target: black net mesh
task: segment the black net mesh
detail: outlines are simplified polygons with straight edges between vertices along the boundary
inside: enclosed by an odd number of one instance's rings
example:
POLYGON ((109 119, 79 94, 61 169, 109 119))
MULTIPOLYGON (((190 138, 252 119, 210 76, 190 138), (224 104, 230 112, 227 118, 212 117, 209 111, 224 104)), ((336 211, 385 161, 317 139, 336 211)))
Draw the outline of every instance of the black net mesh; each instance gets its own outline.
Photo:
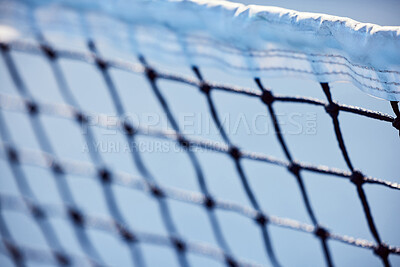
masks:
POLYGON ((19 93, 19 97, 1 94, 0 99, 1 158, 7 161, 20 191, 20 196, 0 195, 0 227, 2 242, 0 251, 12 259, 16 266, 24 266, 31 262, 67 266, 88 264, 98 266, 107 266, 88 234, 88 230, 102 231, 124 242, 131 253, 133 266, 146 266, 140 243, 148 243, 167 247, 174 251, 181 266, 190 266, 187 255, 193 253, 214 259, 229 266, 255 266, 256 264, 242 260, 232 253, 230 246, 221 230, 221 225, 215 213, 218 209, 233 212, 252 220, 258 225, 267 256, 273 266, 282 266, 274 251, 274 244, 270 238, 269 229, 271 225, 309 233, 319 239, 327 266, 333 266, 334 261, 328 243, 337 241, 369 250, 382 260, 383 265, 390 266, 388 255, 400 253, 400 248, 383 242, 374 221, 363 186, 367 183, 385 187, 389 190, 400 190, 399 184, 365 175, 354 167, 342 136, 338 116, 342 111, 392 124, 398 131, 400 116, 397 103, 391 102, 396 117, 357 107, 341 104, 333 100, 328 83, 321 83, 321 88, 326 96, 326 101, 305 97, 278 95, 265 87, 259 78, 254 78, 254 91, 234 86, 218 84, 207 80, 198 66, 191 66, 197 80, 164 72, 149 65, 143 55, 138 56, 140 64, 102 58, 93 40, 86 42, 90 53, 65 50, 52 46, 39 36, 36 45, 29 42, 1 42, 1 56, 5 63, 9 75, 19 93), (137 136, 143 135, 170 140, 179 144, 188 156, 196 174, 200 192, 191 192, 159 184, 142 158, 140 151, 132 149, 132 159, 142 178, 108 168, 102 156, 93 146, 95 138, 91 127, 113 127, 124 134, 127 143, 134 144, 137 136), (323 107, 332 119, 333 130, 348 171, 295 161, 282 133, 274 107, 275 102, 290 102, 323 107), (303 176, 307 171, 349 180, 355 188, 362 205, 367 223, 374 242, 333 233, 320 225, 303 181, 303 176), (277 139, 285 155, 285 159, 278 159, 264 154, 251 152, 234 145, 222 124, 211 93, 219 90, 259 99, 264 105, 272 121, 277 139), (243 168, 243 159, 273 164, 287 169, 296 181, 312 225, 267 214, 262 210, 243 168), (207 101, 210 113, 224 142, 220 143, 188 137, 181 130, 159 86, 159 80, 167 80, 188 85, 202 92, 207 101), (117 87, 110 74, 110 68, 143 74, 160 104, 173 130, 151 130, 137 126, 122 119, 125 112, 117 87), (60 63, 64 59, 86 62, 99 70, 110 94, 112 102, 120 118, 116 125, 110 125, 96 114, 85 113, 71 91, 60 63), (200 148, 229 155, 236 168, 240 181, 251 206, 246 206, 229 202, 212 195, 194 148, 200 148), (168 231, 168 236, 136 231, 126 221, 118 205, 112 185, 116 185, 146 192, 157 201, 163 223, 168 231), (13 58, 14 51, 45 57, 52 70, 60 92, 66 104, 40 103, 32 95, 13 58), (84 138, 88 146, 92 163, 68 160, 56 154, 42 121, 42 116, 55 116, 76 122, 76 127, 85 128, 84 138), (172 216, 167 198, 204 207, 211 225, 218 247, 196 243, 182 238, 172 216), (87 214, 80 209, 80 204, 74 198, 67 180, 67 174, 91 177, 100 183, 111 218, 101 218, 87 214), (2 215, 6 209, 29 215, 39 227, 51 251, 45 251, 23 246, 12 236, 2 215), (22 165, 33 165, 51 170, 60 196, 64 206, 40 204, 27 180, 22 165), (24 114, 28 117, 41 151, 35 151, 21 148, 15 143, 4 118, 4 111, 14 111, 24 114), (86 257, 81 257, 67 252, 49 220, 54 217, 68 221, 86 257), (89 121, 96 118, 96 123, 89 121))

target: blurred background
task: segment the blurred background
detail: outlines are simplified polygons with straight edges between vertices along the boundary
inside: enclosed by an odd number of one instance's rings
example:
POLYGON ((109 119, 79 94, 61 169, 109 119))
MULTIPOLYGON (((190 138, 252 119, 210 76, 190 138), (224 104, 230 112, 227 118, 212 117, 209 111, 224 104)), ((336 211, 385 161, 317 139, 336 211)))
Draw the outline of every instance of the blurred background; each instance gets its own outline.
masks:
MULTIPOLYGON (((296 160, 347 170, 335 137, 331 120, 323 108, 304 104, 276 103, 275 108, 288 146, 296 160)), ((354 165, 366 175, 400 183, 398 160, 400 155, 398 132, 388 123, 341 112, 339 118, 345 142, 354 165)), ((316 215, 321 224, 334 233, 372 240, 356 189, 348 180, 326 175, 303 172, 303 179, 316 215)), ((277 141, 266 108, 259 99, 215 90, 212 96, 220 116, 226 119, 224 126, 233 143, 243 149, 286 159, 277 141)), ((311 224, 295 179, 285 168, 243 159, 243 166, 251 187, 263 210, 269 214, 293 219, 311 224)), ((250 0, 241 2, 247 4, 270 5, 291 9, 349 17, 359 21, 387 25, 400 25, 400 2, 395 0, 379 1, 366 0, 308 1, 272 1, 250 0)), ((195 171, 187 155, 173 142, 141 136, 138 140, 144 162, 160 184, 191 191, 199 192, 195 171)), ((205 96, 197 88, 171 81, 159 81, 159 86, 182 130, 189 137, 198 137, 215 141, 223 141, 212 121, 205 96)), ((143 75, 111 70, 110 75, 114 81, 128 115, 144 125, 151 124, 157 129, 170 127, 164 112, 143 75)), ((70 60, 60 60, 60 65, 71 91, 85 111, 115 116, 116 112, 101 73, 94 65, 70 60)), ((270 266, 258 226, 251 220, 232 212, 217 210, 216 213, 224 236, 235 257, 270 266)), ((217 198, 250 206, 231 158, 221 153, 202 150, 196 152, 210 192, 217 198)), ((320 242, 313 235, 274 226, 270 226, 271 241, 281 266, 325 266, 320 242)), ((156 200, 150 194, 118 186, 113 186, 118 205, 129 226, 136 230, 167 235, 156 200)), ((391 245, 400 246, 399 211, 400 195, 398 191, 381 186, 368 184, 364 187, 377 228, 383 240, 391 245)), ((12 52, 16 65, 33 96, 41 102, 64 103, 48 61, 42 56, 12 52)), ((42 115, 41 120, 58 157, 90 162, 81 130, 73 121, 42 115)), ((180 235, 185 239, 217 246, 206 211, 203 207, 167 199, 173 220, 180 235)), ((140 172, 132 162, 130 152, 123 149, 127 141, 121 133, 93 127, 99 151, 110 168, 140 176, 140 172)), ((99 180, 66 175, 76 201, 85 213, 110 216, 99 180)), ((4 218, 13 236, 20 244, 49 250, 36 223, 31 217, 12 211, 3 211, 4 218)), ((90 230, 89 236, 104 261, 111 266, 131 266, 131 261, 127 246, 116 236, 90 230)), ((349 83, 333 83, 331 87, 333 98, 340 103, 358 106, 393 115, 389 102, 368 96, 349 83)), ((63 204, 50 170, 29 166, 22 166, 28 181, 39 201, 44 203, 63 204)), ((335 266, 381 266, 381 262, 370 250, 354 247, 334 241, 328 241, 335 266)), ((279 94, 308 96, 326 100, 318 82, 286 77, 262 80, 263 84, 279 94)), ((17 147, 40 150, 27 114, 1 111, 17 147)), ((178 266, 174 250, 168 247, 140 244, 147 266, 178 266)), ((199 66, 206 80, 258 90, 253 80, 232 75, 220 69, 204 66, 199 66)), ((68 221, 59 219, 50 219, 66 250, 79 255, 83 253, 68 221)), ((19 195, 15 179, 7 162, 0 160, 0 193, 19 195)), ((0 61, 0 93, 19 96, 2 57, 0 61)), ((190 67, 151 61, 154 68, 195 78, 190 67)), ((189 253, 188 258, 191 266, 223 266, 218 262, 189 253)), ((98 43, 102 55, 138 62, 134 55, 121 55, 109 47, 98 43)), ((0 254, 0 266, 13 266, 8 257, 0 254)), ((400 256, 390 255, 392 266, 400 266, 400 256)), ((31 262, 28 266, 43 266, 31 262)))

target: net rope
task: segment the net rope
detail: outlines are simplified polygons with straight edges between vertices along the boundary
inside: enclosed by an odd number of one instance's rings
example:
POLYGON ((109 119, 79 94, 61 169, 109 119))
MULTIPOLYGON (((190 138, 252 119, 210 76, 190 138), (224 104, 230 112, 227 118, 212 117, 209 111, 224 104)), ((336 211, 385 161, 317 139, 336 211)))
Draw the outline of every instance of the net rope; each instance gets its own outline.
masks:
POLYGON ((98 51, 96 42, 91 39, 87 40, 88 53, 58 48, 50 43, 37 30, 35 43, 23 41, 0 41, 2 57, 19 97, 0 93, 0 132, 1 136, 0 157, 7 161, 17 184, 21 196, 0 195, 0 230, 2 241, 0 251, 12 259, 16 266, 24 266, 31 261, 64 266, 85 263, 95 266, 108 266, 87 233, 89 229, 105 232, 123 241, 129 249, 133 266, 147 266, 141 248, 141 242, 170 247, 175 253, 180 266, 191 266, 186 254, 193 253, 217 260, 229 266, 258 266, 258 264, 237 258, 232 252, 221 230, 221 225, 215 213, 219 209, 239 214, 255 222, 263 239, 266 254, 273 266, 281 266, 269 234, 269 226, 278 226, 308 233, 319 239, 327 266, 334 266, 334 261, 329 248, 329 240, 338 241, 350 245, 372 250, 375 255, 381 259, 384 266, 390 266, 389 254, 400 254, 400 248, 384 243, 375 224, 363 186, 365 184, 377 184, 393 190, 400 190, 400 185, 394 182, 367 176, 354 167, 342 136, 338 116, 341 111, 392 124, 394 128, 400 131, 400 114, 397 101, 391 102, 395 116, 335 102, 328 83, 320 83, 327 101, 307 97, 280 95, 265 87, 259 77, 254 79, 254 89, 240 87, 208 81, 198 66, 191 66, 196 79, 164 72, 151 66, 142 54, 138 54, 139 64, 103 57, 98 51), (124 134, 127 143, 135 144, 139 135, 170 140, 180 145, 189 159, 196 176, 200 192, 192 192, 160 184, 144 162, 141 153, 134 148, 131 153, 132 163, 140 171, 140 178, 111 168, 93 146, 96 140, 91 127, 114 128, 124 134), (275 102, 290 103, 300 103, 324 108, 331 118, 335 136, 348 170, 343 170, 296 161, 285 141, 274 107, 275 102), (353 184, 362 205, 366 220, 374 242, 335 233, 320 225, 318 217, 313 208, 303 181, 304 172, 312 172, 347 179, 353 184), (286 158, 280 159, 264 154, 247 151, 235 145, 222 125, 217 108, 212 97, 212 92, 217 90, 258 98, 264 105, 272 121, 278 142, 286 158), (258 161, 279 166, 288 170, 296 181, 312 225, 290 219, 273 216, 262 210, 243 167, 243 159, 258 161), (185 136, 171 111, 169 104, 159 88, 159 80, 167 80, 189 85, 201 91, 207 101, 210 113, 223 142, 218 142, 185 136), (126 111, 110 72, 112 68, 146 76, 151 89, 172 126, 172 130, 156 130, 134 125, 122 119, 126 111), (101 74, 119 118, 116 126, 104 120, 104 114, 90 114, 80 107, 67 82, 60 61, 65 59, 85 62, 97 68, 101 74), (221 199, 211 194, 201 165, 196 155, 195 148, 200 148, 228 155, 234 164, 244 191, 250 202, 250 207, 221 199), (167 236, 137 231, 129 226, 118 206, 112 184, 146 192, 157 201, 162 221, 168 232, 167 236), (41 102, 34 98, 13 57, 14 51, 45 57, 50 66, 65 104, 41 102), (56 154, 42 121, 41 116, 53 116, 76 122, 77 127, 87 130, 83 136, 89 149, 91 162, 76 162, 56 154), (167 199, 203 206, 207 214, 218 247, 193 242, 182 237, 171 213, 167 199), (104 198, 111 218, 99 218, 86 213, 74 199, 67 178, 68 173, 96 180, 101 184, 104 198), (3 216, 5 210, 22 213, 31 217, 39 227, 51 251, 43 251, 23 246, 12 236, 3 216), (27 181, 22 165, 29 165, 51 170, 64 206, 57 206, 40 202, 27 181), (34 151, 20 148, 11 135, 2 111, 9 111, 27 114, 41 151, 34 151), (66 250, 49 221, 54 216, 69 222, 84 254, 84 258, 71 254, 66 250))

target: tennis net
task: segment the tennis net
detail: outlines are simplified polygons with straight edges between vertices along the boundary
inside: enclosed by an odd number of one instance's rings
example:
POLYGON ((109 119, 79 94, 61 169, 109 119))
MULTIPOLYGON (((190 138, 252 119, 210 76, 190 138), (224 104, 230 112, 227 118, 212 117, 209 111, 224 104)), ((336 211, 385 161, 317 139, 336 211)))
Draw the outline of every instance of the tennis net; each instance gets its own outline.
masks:
MULTIPOLYGON (((335 261, 329 245, 333 242, 339 242, 369 250, 386 266, 390 266, 389 255, 400 255, 400 246, 384 242, 375 221, 365 189, 366 183, 396 191, 400 189, 399 183, 369 176, 357 169, 346 146, 338 115, 345 113, 393 126, 393 136, 400 130, 400 115, 398 101, 400 75, 394 59, 387 59, 386 63, 394 68, 380 69, 379 53, 368 58, 376 68, 352 61, 340 54, 322 55, 311 52, 285 50, 292 42, 275 34, 280 31, 273 29, 264 42, 284 47, 280 49, 270 48, 271 57, 263 57, 260 51, 249 48, 239 50, 235 47, 204 39, 204 29, 189 23, 192 9, 198 9, 200 14, 211 13, 238 12, 243 6, 239 5, 232 7, 224 2, 215 4, 198 1, 160 1, 157 9, 149 2, 128 3, 124 1, 116 8, 94 3, 82 5, 75 1, 67 1, 60 7, 34 1, 26 3, 2 4, 1 14, 4 24, 0 47, 4 65, 2 77, 8 76, 17 94, 0 93, 1 158, 7 163, 20 195, 2 192, 0 198, 0 227, 2 242, 0 250, 19 267, 31 263, 57 265, 84 265, 109 266, 90 234, 92 230, 103 232, 123 242, 128 249, 134 266, 146 266, 147 259, 142 250, 143 243, 167 247, 175 253, 179 266, 192 266, 188 255, 194 254, 213 259, 228 266, 283 265, 275 250, 270 231, 274 226, 292 229, 313 235, 319 242, 326 266, 333 266, 335 261), (332 131, 347 170, 307 163, 296 159, 289 146, 276 110, 277 103, 296 103, 321 108, 330 116, 332 131), (349 180, 358 196, 373 241, 339 234, 321 224, 303 180, 310 172, 349 180), (213 94, 218 91, 259 100, 272 123, 275 138, 283 154, 284 158, 245 149, 236 145, 224 124, 213 94), (255 161, 274 165, 289 171, 295 181, 299 192, 310 223, 306 223, 269 214, 264 210, 245 170, 243 161, 255 161), (142 136, 171 141, 179 146, 188 159, 196 178, 199 191, 190 191, 159 182, 153 172, 157 167, 146 163, 145 155, 135 145, 142 136), (162 88, 164 81, 191 87, 201 92, 207 104, 212 121, 222 142, 194 137, 183 130, 162 88), (126 119, 127 107, 113 75, 114 71, 138 74, 144 77, 170 127, 159 129, 138 125, 126 119), (100 74, 116 113, 115 119, 111 121, 104 115, 92 112, 83 107, 69 84, 68 75, 62 65, 63 61, 76 61, 96 69, 100 74), (218 210, 234 213, 253 221, 258 228, 268 262, 259 262, 243 259, 232 250, 217 215, 218 210), (249 204, 238 203, 215 196, 198 155, 198 149, 224 154, 230 158, 249 204), (127 221, 118 201, 114 186, 143 191, 157 203, 162 223, 167 231, 166 235, 136 229, 127 221), (115 41, 113 29, 107 29, 107 40, 97 40, 86 19, 93 11, 97 26, 104 13, 118 19, 118 27, 135 25, 138 32, 129 31, 123 40, 129 39, 131 52, 136 58, 132 60, 103 56, 97 43, 115 41), (82 131, 90 161, 73 160, 57 153, 44 121, 44 117, 62 118, 82 131), (217 246, 190 240, 182 235, 174 218, 170 200, 203 207, 217 246), (26 54, 43 59, 50 68, 58 91, 62 98, 61 102, 46 101, 46 94, 39 97, 34 93, 17 59, 19 54, 26 54), (113 129, 124 136, 132 161, 140 176, 110 167, 103 153, 96 148, 96 128, 113 129), (393 111, 393 115, 340 103, 334 99, 330 84, 340 80, 349 81, 368 93, 386 98, 393 111), (326 100, 303 96, 281 95, 263 84, 270 75, 288 75, 292 72, 318 81, 326 100), (69 180, 71 175, 90 178, 100 186, 110 217, 95 216, 84 210, 72 191, 69 180), (5 216, 9 212, 26 214, 38 227, 49 249, 45 250, 25 246, 12 232, 5 216), (33 189, 24 166, 34 166, 50 171, 62 204, 43 203, 33 189), (246 72, 253 84, 252 88, 210 80, 205 77, 202 65, 222 65, 227 72, 246 72), (8 117, 10 113, 22 114, 28 121, 39 149, 27 149, 14 139, 8 117), (81 254, 70 253, 51 221, 56 218, 68 223, 78 243, 81 254), (83 49, 76 49, 65 43, 52 42, 47 31, 73 37, 75 27, 82 28, 84 33, 83 49), (175 57, 187 67, 188 75, 166 70, 153 63, 155 58, 168 63, 175 57), (168 10, 177 8, 187 12, 174 22, 169 18, 168 23, 162 18, 169 16, 168 10), (172 32, 178 36, 159 45, 154 42, 165 37, 172 32), (13 36, 15 29, 23 33, 29 31, 33 37, 13 36), (36 20, 43 17, 55 25, 45 26, 36 20), (185 36, 182 31, 200 31, 199 36, 185 36), (131 14, 124 7, 131 9, 137 5, 141 8, 131 14), (70 13, 76 14, 79 23, 71 19, 70 13), (68 19, 72 24, 62 26, 63 19, 68 19), (128 15, 134 17, 132 22, 126 20, 128 15), (232 55, 228 58, 220 57, 226 53, 232 55), (56 17, 67 12, 66 18, 56 17), (158 18, 160 25, 153 25, 158 18), (183 57, 176 56, 176 49, 183 57), (15 23, 15 18, 24 18, 15 23), (147 54, 154 56, 150 61, 147 54)), ((320 42, 334 26, 319 27, 317 38, 302 39, 304 47, 311 41, 320 42)), ((396 37, 385 53, 392 53, 400 38, 396 37)), ((258 15, 273 20, 275 15, 262 10, 258 15)), ((256 34, 260 22, 256 19, 249 34, 256 34)), ((242 20, 229 20, 221 15, 223 19, 237 27, 242 20)), ((253 18, 251 7, 239 13, 253 18)), ((92 95, 91 100, 102 104, 102 99, 92 95)), ((240 38, 235 45, 247 48, 240 38)), ((73 142, 67 133, 63 142, 73 142)), ((123 44, 114 44, 124 52, 123 44)), ((373 44, 365 48, 375 52, 373 44)), ((104 22, 116 27, 107 18, 104 22)), ((359 53, 365 53, 361 47, 359 53)))

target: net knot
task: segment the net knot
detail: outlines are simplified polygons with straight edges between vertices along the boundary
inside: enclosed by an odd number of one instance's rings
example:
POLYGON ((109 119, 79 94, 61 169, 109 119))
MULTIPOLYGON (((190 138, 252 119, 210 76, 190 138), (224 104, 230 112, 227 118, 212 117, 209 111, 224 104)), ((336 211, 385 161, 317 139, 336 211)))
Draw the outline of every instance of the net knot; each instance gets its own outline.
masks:
POLYGON ((274 98, 274 97, 270 91, 268 90, 263 90, 263 92, 261 96, 261 98, 262 102, 266 104, 267 105, 269 105, 273 103, 275 99, 274 98))
POLYGON ((75 224, 80 226, 84 224, 84 218, 80 211, 77 210, 73 208, 70 208, 68 212, 71 219, 75 224))
POLYGON ((103 169, 98 170, 98 175, 102 182, 105 183, 109 183, 111 180, 111 173, 105 168, 101 168, 103 169))
POLYGON ((26 107, 30 115, 36 115, 38 113, 39 109, 36 103, 29 101, 27 102, 26 103, 26 107))
POLYGON ((97 58, 95 60, 96 64, 100 70, 104 70, 108 67, 108 63, 104 60, 102 58, 96 57, 97 58))
POLYGON ((7 52, 11 49, 10 48, 9 44, 4 43, 0 43, 0 48, 3 52, 7 52))
POLYGON ((19 159, 17 151, 13 148, 8 148, 7 151, 8 159, 12 162, 18 162, 19 159))
POLYGON ((64 265, 65 266, 70 265, 70 261, 68 257, 67 256, 60 253, 54 253, 54 255, 57 261, 60 265, 64 265))
POLYGON ((76 120, 80 123, 83 124, 88 122, 88 120, 87 116, 80 112, 77 112, 75 115, 76 120))
POLYGON ((365 181, 364 179, 364 175, 360 172, 361 171, 355 170, 350 177, 350 181, 357 186, 361 186, 365 181))
POLYGON ((119 233, 123 239, 124 240, 129 243, 131 243, 137 241, 137 240, 133 233, 131 232, 122 225, 118 223, 116 223, 116 227, 117 227, 119 233))
POLYGON ((56 51, 49 46, 47 45, 41 45, 41 48, 47 57, 52 60, 56 59, 57 56, 56 51))
POLYGON ((379 246, 374 249, 374 253, 380 257, 384 259, 387 258, 390 252, 390 251, 387 245, 382 243, 383 244, 379 244, 379 246))
POLYGON ((326 240, 329 236, 329 232, 324 228, 320 226, 317 226, 314 232, 314 234, 318 237, 323 240, 326 240))
POLYGON ((293 162, 289 164, 288 168, 289 172, 290 172, 295 175, 298 176, 299 174, 301 169, 300 165, 294 162, 293 162))
POLYGON ((154 196, 158 198, 163 197, 164 195, 164 194, 161 189, 154 185, 151 185, 150 188, 151 192, 153 195, 154 196))
POLYGON ((204 199, 204 205, 209 209, 211 209, 215 207, 215 202, 212 197, 208 196, 207 195, 204 199))
POLYGON ((230 267, 238 267, 238 263, 231 257, 230 256, 226 256, 225 258, 226 264, 230 267))
POLYGON ((64 172, 64 171, 61 165, 54 161, 53 160, 51 168, 54 173, 59 174, 63 174, 64 172))
POLYGON ((259 225, 263 226, 267 224, 268 223, 268 219, 265 215, 260 212, 258 212, 257 216, 256 214, 255 220, 259 225))
POLYGON ((397 116, 392 123, 392 126, 398 130, 399 130, 399 136, 400 134, 400 116, 397 116))
POLYGON ((233 159, 237 160, 240 159, 241 155, 242 155, 239 149, 240 148, 238 148, 235 146, 231 146, 229 149, 229 153, 233 159))
POLYGON ((152 82, 154 82, 158 75, 157 74, 155 70, 149 67, 146 67, 145 69, 145 73, 148 79, 152 82))
POLYGON ((133 136, 136 132, 134 128, 130 123, 126 122, 123 123, 123 128, 125 132, 128 136, 133 136))
POLYGON ((211 92, 211 87, 208 83, 204 82, 201 82, 199 87, 202 92, 206 94, 209 94, 210 90, 211 92))
POLYGON ((186 245, 182 240, 175 237, 172 237, 171 240, 176 249, 180 252, 184 252, 186 249, 186 245))
POLYGON ((339 113, 339 106, 336 104, 332 102, 330 103, 326 105, 325 104, 325 109, 328 114, 332 117, 337 117, 339 113))
POLYGON ((43 210, 39 207, 35 205, 29 205, 29 208, 33 216, 34 217, 40 219, 41 219, 45 218, 45 214, 43 210))
POLYGON ((5 245, 9 253, 11 254, 12 258, 16 261, 21 261, 23 259, 23 255, 20 251, 16 246, 11 244, 7 242, 5 242, 5 245))
POLYGON ((181 146, 185 148, 189 148, 190 146, 190 142, 188 140, 181 136, 179 136, 178 139, 178 141, 181 146))

